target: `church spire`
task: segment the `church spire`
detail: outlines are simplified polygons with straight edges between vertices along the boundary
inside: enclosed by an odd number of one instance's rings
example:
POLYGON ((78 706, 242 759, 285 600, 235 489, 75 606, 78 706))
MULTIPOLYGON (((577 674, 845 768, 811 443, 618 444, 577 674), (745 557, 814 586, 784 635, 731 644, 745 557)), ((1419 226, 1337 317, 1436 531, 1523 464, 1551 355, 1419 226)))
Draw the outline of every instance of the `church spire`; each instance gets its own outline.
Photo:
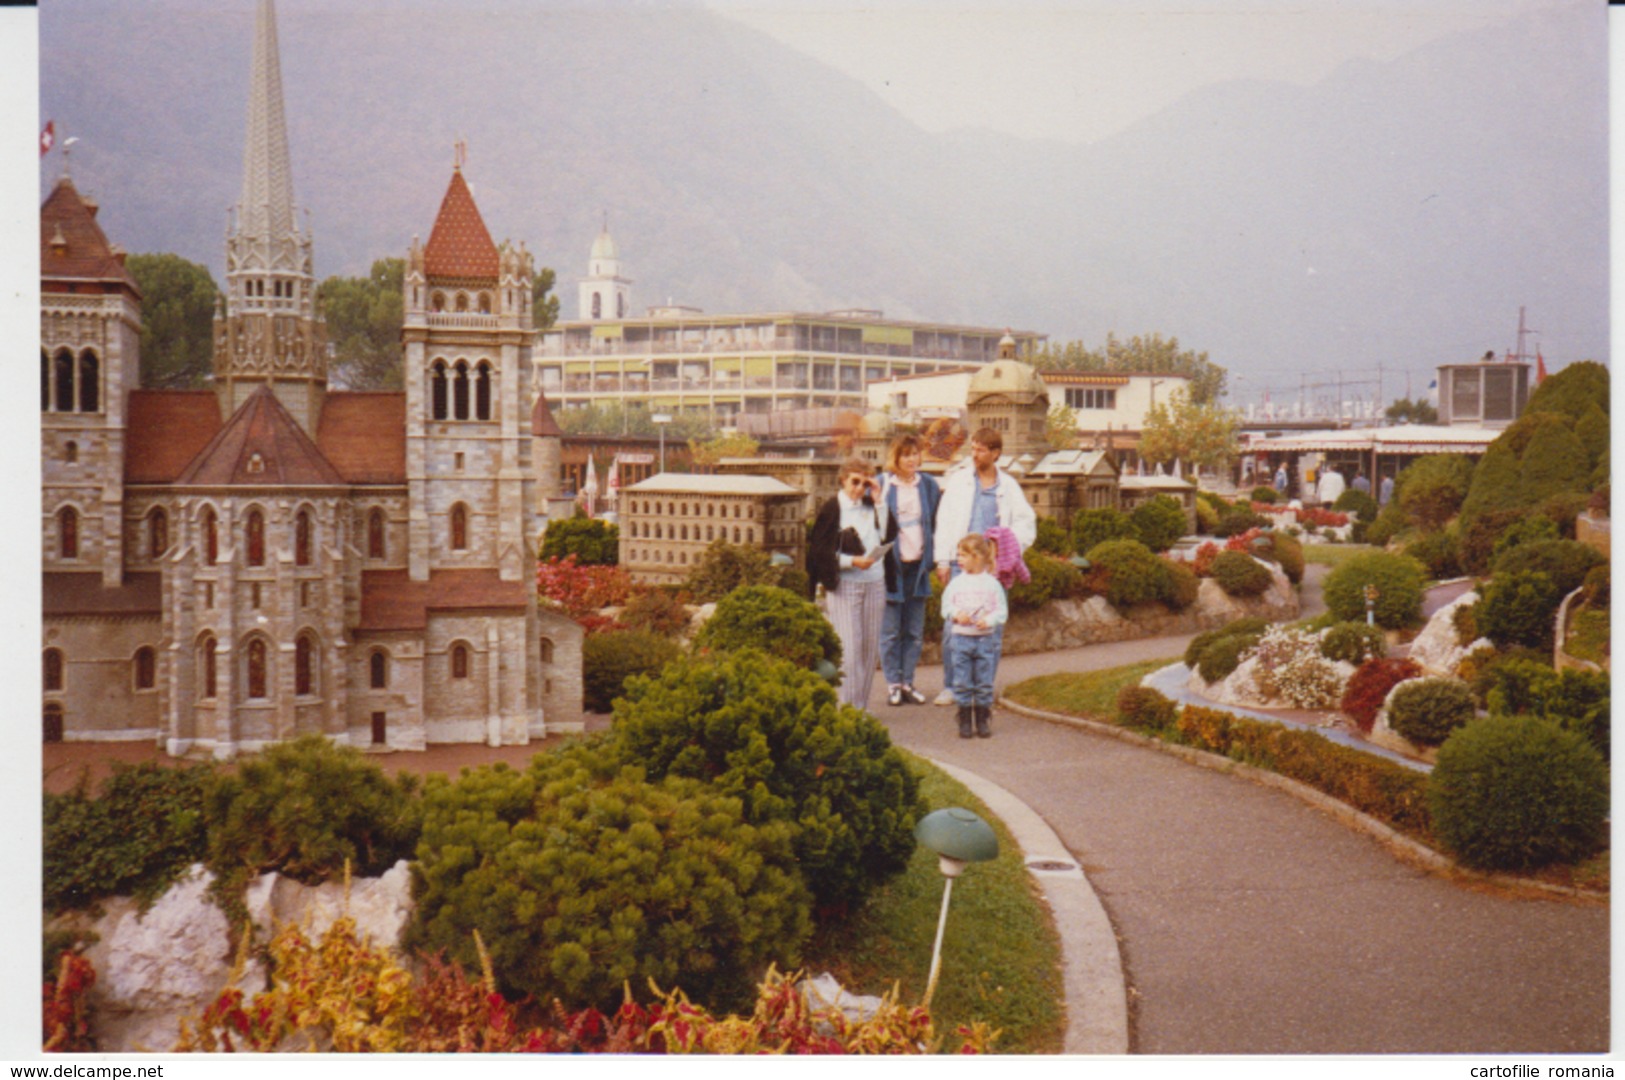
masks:
POLYGON ((238 222, 238 233, 261 239, 282 239, 297 231, 293 209, 292 186, 273 0, 258 0, 249 95, 243 183, 238 222))

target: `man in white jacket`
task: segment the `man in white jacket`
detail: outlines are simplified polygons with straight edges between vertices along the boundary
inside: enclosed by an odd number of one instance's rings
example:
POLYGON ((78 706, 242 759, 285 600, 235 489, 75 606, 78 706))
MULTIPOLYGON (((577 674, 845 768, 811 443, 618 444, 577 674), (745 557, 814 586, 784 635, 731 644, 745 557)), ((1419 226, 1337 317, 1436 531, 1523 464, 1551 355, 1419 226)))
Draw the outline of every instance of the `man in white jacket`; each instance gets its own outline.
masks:
MULTIPOLYGON (((960 539, 969 534, 983 535, 987 529, 998 525, 1012 530, 1024 553, 1036 539, 1036 516, 1018 482, 996 465, 1002 450, 1002 435, 986 426, 972 435, 970 466, 962 465, 944 477, 934 532, 933 548, 937 555, 936 573, 944 585, 958 569, 952 560, 960 539)), ((954 700, 949 680, 948 656, 943 655, 944 687, 934 702, 939 705, 952 705, 954 700)), ((943 634, 943 653, 949 651, 954 635, 943 634)))

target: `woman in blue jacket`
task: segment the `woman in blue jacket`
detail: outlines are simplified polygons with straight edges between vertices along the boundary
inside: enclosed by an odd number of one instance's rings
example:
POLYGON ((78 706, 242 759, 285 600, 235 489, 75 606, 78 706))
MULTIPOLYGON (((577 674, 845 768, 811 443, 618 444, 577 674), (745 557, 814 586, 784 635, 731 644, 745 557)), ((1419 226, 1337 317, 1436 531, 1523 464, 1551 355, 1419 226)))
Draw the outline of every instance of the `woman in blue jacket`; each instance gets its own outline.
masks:
POLYGON ((928 699, 914 687, 914 675, 922 647, 925 607, 931 596, 931 570, 934 565, 933 536, 941 490, 935 479, 921 472, 924 444, 918 436, 904 434, 892 442, 881 479, 883 496, 888 512, 886 540, 894 544, 885 559, 886 602, 880 638, 882 667, 888 686, 889 705, 926 704, 928 699))

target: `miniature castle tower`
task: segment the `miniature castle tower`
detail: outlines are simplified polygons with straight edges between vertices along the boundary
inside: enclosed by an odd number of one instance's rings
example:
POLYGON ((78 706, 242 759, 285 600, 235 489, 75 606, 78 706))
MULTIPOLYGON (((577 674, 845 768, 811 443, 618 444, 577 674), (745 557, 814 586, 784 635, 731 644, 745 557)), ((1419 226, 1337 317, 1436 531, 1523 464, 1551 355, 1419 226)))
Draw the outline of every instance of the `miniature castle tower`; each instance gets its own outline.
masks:
POLYGON ((579 319, 593 321, 626 318, 630 310, 630 280, 623 277, 618 249, 608 230, 607 221, 594 242, 589 256, 589 276, 581 281, 579 295, 579 319))

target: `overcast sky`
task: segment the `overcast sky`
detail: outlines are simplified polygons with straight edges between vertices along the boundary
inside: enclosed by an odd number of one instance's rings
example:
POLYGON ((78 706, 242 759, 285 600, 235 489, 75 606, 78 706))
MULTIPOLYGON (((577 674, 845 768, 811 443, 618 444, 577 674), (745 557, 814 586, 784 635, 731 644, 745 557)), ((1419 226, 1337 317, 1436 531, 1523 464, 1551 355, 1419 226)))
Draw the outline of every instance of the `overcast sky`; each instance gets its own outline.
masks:
POLYGON ((906 117, 930 131, 977 126, 1024 137, 1087 143, 1112 133, 1207 84, 1241 77, 1312 84, 1351 58, 1390 59, 1441 35, 1502 22, 1525 8, 1551 5, 1553 0, 1145 0, 981 0, 927 3, 909 0, 706 0, 707 4, 863 81, 906 117))

